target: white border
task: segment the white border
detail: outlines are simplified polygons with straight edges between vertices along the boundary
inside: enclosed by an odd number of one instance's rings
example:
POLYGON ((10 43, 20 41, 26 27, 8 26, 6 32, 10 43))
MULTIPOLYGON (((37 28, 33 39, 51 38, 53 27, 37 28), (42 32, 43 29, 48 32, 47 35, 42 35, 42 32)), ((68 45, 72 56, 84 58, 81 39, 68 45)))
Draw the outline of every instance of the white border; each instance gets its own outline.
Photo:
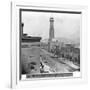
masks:
POLYGON ((85 6, 80 6, 64 5, 54 5, 56 4, 52 5, 48 4, 49 5, 42 4, 38 3, 40 4, 34 3, 35 4, 23 2, 12 2, 11 5, 11 15, 12 13, 11 22, 11 39, 12 37, 11 42, 11 54, 12 52, 11 59, 12 68, 11 71, 11 87, 14 88, 28 87, 43 86, 51 85, 55 85, 57 81, 57 85, 75 84, 83 83, 87 82, 87 56, 86 52, 87 48, 87 7, 85 6), (81 38, 80 36, 81 40, 81 53, 82 65, 81 63, 82 71, 82 77, 80 78, 63 79, 57 78, 56 79, 54 78, 46 80, 42 79, 44 80, 37 79, 34 81, 30 80, 32 81, 19 81, 19 39, 20 41, 19 36, 19 8, 23 8, 27 9, 29 8, 36 9, 40 9, 45 10, 43 9, 50 10, 58 10, 73 11, 81 11, 82 13, 82 17, 81 38), (23 7, 23 5, 25 6, 27 7, 23 7))

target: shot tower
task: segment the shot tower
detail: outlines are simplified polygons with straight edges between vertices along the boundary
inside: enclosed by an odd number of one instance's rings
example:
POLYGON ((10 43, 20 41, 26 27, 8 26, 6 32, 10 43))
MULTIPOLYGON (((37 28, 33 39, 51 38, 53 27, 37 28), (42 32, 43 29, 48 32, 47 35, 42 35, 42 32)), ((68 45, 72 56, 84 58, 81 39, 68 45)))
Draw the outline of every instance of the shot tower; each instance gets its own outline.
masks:
POLYGON ((50 38, 51 42, 54 37, 54 18, 52 16, 50 19, 50 27, 49 36, 49 40, 50 38))
POLYGON ((48 47, 48 51, 51 51, 52 44, 52 40, 54 37, 54 18, 52 16, 50 19, 50 27, 49 34, 48 47))

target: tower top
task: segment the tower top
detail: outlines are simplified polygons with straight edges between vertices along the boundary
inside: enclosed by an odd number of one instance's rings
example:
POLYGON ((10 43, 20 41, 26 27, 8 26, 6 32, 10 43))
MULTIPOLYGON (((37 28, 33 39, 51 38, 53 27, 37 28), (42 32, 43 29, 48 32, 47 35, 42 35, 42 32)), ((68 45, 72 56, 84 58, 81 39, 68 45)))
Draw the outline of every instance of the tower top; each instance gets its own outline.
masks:
POLYGON ((54 20, 54 18, 52 17, 50 17, 50 22, 53 22, 54 20))

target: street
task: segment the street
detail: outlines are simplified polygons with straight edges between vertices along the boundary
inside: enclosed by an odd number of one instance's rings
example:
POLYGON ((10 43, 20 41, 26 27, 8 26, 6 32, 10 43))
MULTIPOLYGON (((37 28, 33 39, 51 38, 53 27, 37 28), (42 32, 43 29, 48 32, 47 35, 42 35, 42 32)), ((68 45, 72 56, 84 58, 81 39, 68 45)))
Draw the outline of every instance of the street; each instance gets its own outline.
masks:
POLYGON ((41 49, 41 50, 40 54, 41 52, 42 62, 49 67, 49 71, 52 72, 56 73, 54 72, 59 73, 64 73, 73 72, 76 68, 71 66, 66 63, 62 62, 63 61, 57 58, 52 57, 53 55, 45 50, 43 49, 41 49))

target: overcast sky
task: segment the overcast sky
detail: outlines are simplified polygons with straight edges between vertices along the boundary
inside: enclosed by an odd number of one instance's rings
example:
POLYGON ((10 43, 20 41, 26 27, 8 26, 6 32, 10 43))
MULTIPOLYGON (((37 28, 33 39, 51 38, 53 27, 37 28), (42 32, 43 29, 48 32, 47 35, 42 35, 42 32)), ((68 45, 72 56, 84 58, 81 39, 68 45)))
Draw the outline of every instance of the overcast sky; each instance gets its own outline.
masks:
POLYGON ((80 23, 81 15, 79 14, 74 14, 58 13, 46 13, 42 12, 44 13, 40 12, 22 12, 22 21, 24 24, 24 33, 26 33, 30 36, 41 36, 43 40, 44 39, 45 39, 49 37, 50 22, 49 21, 50 17, 53 17, 54 19, 54 27, 55 37, 57 38, 62 37, 67 38, 71 38, 75 39, 80 38, 80 23))

